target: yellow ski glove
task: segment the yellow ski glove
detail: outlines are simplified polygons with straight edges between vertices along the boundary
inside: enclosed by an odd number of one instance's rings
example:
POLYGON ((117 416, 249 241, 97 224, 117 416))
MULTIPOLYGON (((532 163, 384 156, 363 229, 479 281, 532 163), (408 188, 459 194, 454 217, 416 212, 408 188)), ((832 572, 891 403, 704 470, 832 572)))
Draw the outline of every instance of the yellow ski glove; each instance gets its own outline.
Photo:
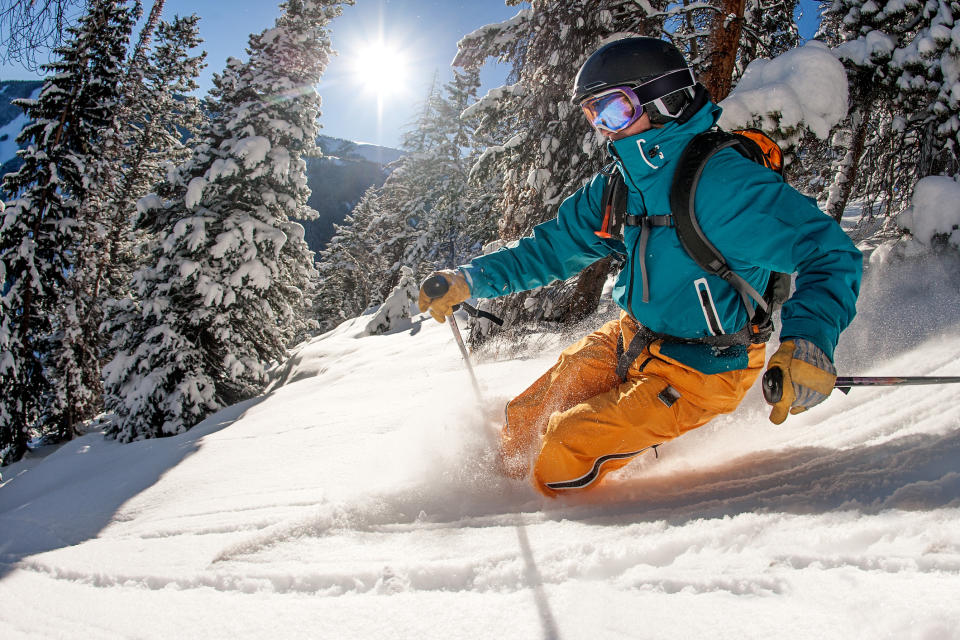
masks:
POLYGON ((429 310, 434 319, 441 323, 445 322, 446 316, 453 313, 453 307, 467 300, 470 296, 470 287, 462 272, 458 270, 442 270, 433 273, 422 283, 419 294, 418 305, 421 312, 429 310), (437 294, 435 286, 431 287, 427 284, 436 277, 440 277, 446 281, 446 288, 439 286, 441 293, 437 294), (432 292, 435 297, 430 296, 432 292), (430 292, 425 291, 426 287, 430 292))
POLYGON ((781 399, 773 405, 769 418, 775 424, 782 424, 789 414, 798 414, 824 401, 832 392, 836 379, 836 369, 824 352, 811 342, 801 339, 788 339, 782 343, 768 364, 768 371, 779 367, 783 377, 781 399))

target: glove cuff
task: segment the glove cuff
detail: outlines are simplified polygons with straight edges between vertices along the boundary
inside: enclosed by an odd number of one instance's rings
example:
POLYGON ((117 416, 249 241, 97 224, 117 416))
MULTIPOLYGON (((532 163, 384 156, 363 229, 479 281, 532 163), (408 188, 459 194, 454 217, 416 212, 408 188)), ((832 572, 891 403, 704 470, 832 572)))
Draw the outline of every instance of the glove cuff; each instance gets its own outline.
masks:
POLYGON ((835 376, 837 372, 834 364, 822 350, 809 340, 795 338, 793 340, 795 347, 792 357, 796 360, 800 360, 829 373, 835 376))

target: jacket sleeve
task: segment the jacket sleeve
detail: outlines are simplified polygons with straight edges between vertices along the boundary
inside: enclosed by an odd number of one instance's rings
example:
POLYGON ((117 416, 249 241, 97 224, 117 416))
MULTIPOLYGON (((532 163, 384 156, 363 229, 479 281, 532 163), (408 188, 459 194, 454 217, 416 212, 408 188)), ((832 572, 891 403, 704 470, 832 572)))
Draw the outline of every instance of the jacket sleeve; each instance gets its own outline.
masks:
POLYGON ((799 193, 777 174, 751 162, 732 150, 725 150, 711 159, 698 187, 695 202, 698 218, 705 233, 734 269, 756 267, 787 273, 796 273, 795 292, 783 306, 781 339, 804 338, 818 346, 832 359, 840 334, 854 318, 862 271, 862 255, 839 225, 817 207, 815 201, 799 193))
POLYGON ((460 267, 470 280, 472 296, 482 298, 492 298, 532 289, 573 276, 594 262, 614 252, 616 244, 597 237, 594 232, 600 228, 600 202, 606 178, 599 173, 589 183, 567 198, 560 205, 557 217, 536 226, 531 235, 511 243, 506 247, 493 253, 475 258, 468 264, 460 267))

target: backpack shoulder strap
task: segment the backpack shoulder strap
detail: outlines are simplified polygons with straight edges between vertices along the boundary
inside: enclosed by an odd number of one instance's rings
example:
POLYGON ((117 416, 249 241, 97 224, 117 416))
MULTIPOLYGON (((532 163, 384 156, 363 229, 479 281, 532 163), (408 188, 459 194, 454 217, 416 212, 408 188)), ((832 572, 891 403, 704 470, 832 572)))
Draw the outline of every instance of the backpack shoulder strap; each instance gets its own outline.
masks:
POLYGON ((740 294, 752 320, 753 314, 751 299, 766 312, 768 306, 762 295, 730 268, 720 251, 709 241, 698 222, 694 206, 697 187, 708 160, 716 153, 727 148, 732 148, 753 161, 754 149, 749 148, 751 142, 758 153, 762 153, 756 144, 740 136, 720 130, 710 130, 697 135, 687 146, 678 161, 670 191, 670 205, 680 242, 684 249, 701 268, 728 281, 740 294))
POLYGON ((608 177, 601 196, 602 223, 600 230, 593 232, 599 237, 606 239, 622 239, 623 225, 626 213, 626 203, 627 191, 623 176, 615 163, 612 163, 603 168, 602 173, 608 177))

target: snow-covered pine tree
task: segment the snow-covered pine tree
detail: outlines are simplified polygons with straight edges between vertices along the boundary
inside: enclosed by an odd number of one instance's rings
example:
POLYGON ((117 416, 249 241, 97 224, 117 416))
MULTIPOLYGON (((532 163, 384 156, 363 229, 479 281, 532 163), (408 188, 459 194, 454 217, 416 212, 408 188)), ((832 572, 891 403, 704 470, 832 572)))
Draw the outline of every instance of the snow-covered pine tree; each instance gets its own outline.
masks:
POLYGON ((329 243, 318 255, 319 285, 314 304, 314 314, 324 331, 331 329, 344 320, 357 316, 373 304, 379 304, 383 299, 377 299, 380 289, 379 269, 383 268, 378 261, 379 256, 372 254, 374 248, 366 234, 373 221, 381 217, 378 202, 378 188, 370 187, 341 225, 334 225, 335 231, 329 243))
POLYGON ((366 333, 373 335, 380 335, 401 328, 408 328, 410 324, 411 313, 416 310, 416 306, 419 294, 419 286, 411 268, 403 265, 400 269, 400 280, 367 324, 365 329, 366 333))
POLYGON ((736 66, 737 78, 751 61, 758 58, 774 58, 800 45, 800 37, 797 24, 794 16, 798 8, 798 0, 747 0, 745 7, 743 30, 743 38, 736 66))
POLYGON ((455 70, 453 80, 445 85, 442 93, 434 97, 430 117, 435 124, 421 123, 418 127, 423 133, 420 138, 428 142, 419 153, 408 156, 417 167, 414 171, 425 171, 428 178, 423 200, 431 203, 429 213, 418 228, 420 232, 416 244, 409 248, 405 260, 421 278, 434 269, 451 268, 464 262, 474 255, 470 250, 492 239, 491 226, 495 231, 495 220, 483 220, 480 215, 483 209, 470 199, 478 194, 469 186, 469 170, 472 164, 471 154, 475 152, 472 127, 460 116, 475 99, 480 83, 477 71, 465 72, 455 70))
POLYGON ((480 83, 478 70, 454 71, 454 78, 446 87, 446 99, 442 105, 445 118, 456 126, 452 132, 453 148, 465 155, 456 158, 451 169, 456 169, 458 178, 453 189, 441 195, 436 207, 438 214, 435 218, 436 235, 438 239, 434 268, 452 268, 479 254, 485 244, 496 238, 499 215, 496 211, 497 189, 491 176, 479 172, 471 173, 481 153, 488 147, 486 138, 481 138, 475 131, 477 124, 474 119, 462 117, 464 113, 476 100, 480 83))
POLYGON ((921 9, 915 36, 895 51, 890 62, 891 81, 897 89, 893 100, 901 119, 894 121, 894 127, 901 130, 908 147, 903 151, 914 151, 915 155, 904 164, 913 165, 914 170, 898 171, 901 180, 907 174, 916 181, 925 176, 941 174, 955 175, 960 173, 960 137, 960 117, 957 112, 960 105, 960 21, 960 0, 940 0, 936 2, 925 2, 921 9))
POLYGON ((96 188, 108 173, 113 141, 111 134, 117 128, 123 89, 122 82, 128 46, 140 7, 138 2, 130 3, 126 0, 98 0, 90 4, 89 41, 98 40, 98 45, 79 51, 79 55, 87 57, 88 73, 84 99, 93 107, 90 122, 99 122, 97 135, 89 139, 90 150, 85 159, 83 190, 74 191, 79 201, 77 245, 73 248, 74 264, 68 281, 69 297, 60 309, 58 330, 54 335, 54 355, 51 362, 58 369, 60 382, 57 402, 62 408, 57 426, 49 426, 57 439, 72 437, 78 424, 92 418, 102 410, 102 386, 100 364, 100 338, 98 328, 101 305, 96 288, 96 274, 102 261, 101 252, 105 219, 104 200, 96 188))
POLYGON ((190 52, 200 44, 197 15, 177 17, 171 22, 159 21, 156 27, 156 46, 131 60, 125 81, 123 122, 119 123, 117 163, 113 170, 110 190, 105 194, 110 214, 102 255, 102 270, 96 286, 102 299, 122 297, 132 274, 144 252, 138 249, 133 227, 137 217, 136 203, 159 181, 166 167, 186 161, 190 152, 183 139, 196 139, 204 119, 199 100, 190 93, 198 87, 196 79, 204 65, 205 51, 193 57, 190 52))
POLYGON ((0 456, 5 464, 23 455, 28 430, 37 430, 55 437, 69 437, 78 421, 89 417, 99 404, 99 377, 83 366, 97 355, 91 351, 91 337, 83 334, 81 318, 89 309, 92 294, 84 287, 99 229, 96 220, 81 216, 81 204, 90 194, 91 181, 97 173, 98 145, 112 125, 122 61, 133 22, 131 10, 119 0, 96 0, 68 33, 67 44, 56 50, 57 61, 44 67, 50 74, 37 100, 18 101, 31 121, 17 139, 25 148, 20 154, 25 163, 19 171, 4 177, 4 190, 15 198, 4 214, 0 237, 0 281, 6 281, 10 287, 0 299, 0 386, 5 390, 0 402, 0 456))
POLYGON ((100 328, 111 306, 108 301, 128 296, 132 272, 149 252, 142 247, 156 240, 155 236, 134 230, 136 203, 162 175, 165 166, 185 159, 187 151, 182 139, 196 135, 203 117, 197 98, 185 94, 197 87, 195 80, 205 55, 191 56, 189 51, 199 44, 196 16, 177 18, 171 23, 160 21, 163 0, 155 0, 150 15, 141 30, 137 44, 127 61, 121 86, 121 99, 117 107, 115 125, 100 163, 101 175, 96 183, 95 196, 87 199, 85 210, 99 215, 104 232, 97 245, 95 267, 89 270, 87 287, 92 293, 92 302, 84 320, 85 334, 99 338, 87 366, 99 381, 102 377, 102 363, 112 358, 108 341, 100 328))
POLYGON ((136 298, 123 301, 109 329, 117 330, 113 343, 118 354, 105 369, 108 407, 117 415, 110 432, 123 441, 169 435, 185 431, 215 409, 256 394, 264 386, 267 367, 285 354, 286 343, 312 326, 304 313, 315 276, 311 255, 290 218, 309 219, 304 154, 314 152, 320 101, 315 90, 331 53, 327 26, 349 0, 290 0, 281 5, 282 13, 273 28, 250 37, 247 63, 229 62, 224 74, 216 79, 218 106, 190 161, 168 174, 168 184, 156 195, 144 199, 144 221, 168 229, 151 255, 150 265, 135 273, 136 298))
POLYGON ((799 36, 794 18, 798 0, 682 0, 651 8, 647 28, 656 27, 647 35, 662 35, 685 52, 700 81, 706 86, 715 100, 720 101, 726 97, 750 62, 759 57, 772 58, 799 44, 799 36))
POLYGON ((426 241, 440 194, 448 189, 451 182, 456 180, 456 167, 451 168, 448 134, 450 125, 442 120, 442 90, 436 73, 417 117, 402 137, 401 147, 406 154, 393 163, 390 174, 377 192, 377 207, 380 215, 373 219, 363 235, 382 269, 372 297, 381 302, 385 300, 400 280, 402 266, 410 266, 417 271, 426 260, 430 249, 426 241))
POLYGON ((221 101, 236 92, 243 63, 230 57, 223 74, 213 74, 213 88, 204 103, 219 109, 202 129, 203 139, 192 139, 192 156, 182 164, 170 168, 157 190, 137 202, 137 230, 145 239, 140 248, 148 253, 132 276, 129 291, 124 297, 107 301, 101 332, 110 338, 105 350, 113 356, 103 369, 106 410, 114 415, 106 433, 124 441, 175 434, 188 428, 222 406, 216 400, 215 377, 203 349, 204 344, 215 344, 198 321, 207 322, 206 314, 194 312, 192 318, 183 315, 197 305, 197 277, 185 282, 200 266, 188 253, 191 248, 200 249, 195 257, 201 258, 212 216, 190 217, 186 202, 194 173, 200 173, 213 162, 209 147, 216 142, 210 135, 214 122, 225 116, 221 101), (192 236, 188 245, 181 240, 188 231, 192 236))
POLYGON ((889 214, 905 205, 915 182, 928 173, 948 170, 957 163, 955 148, 949 141, 959 122, 950 106, 956 104, 949 79, 956 76, 957 44, 953 34, 960 9, 954 0, 927 2, 919 0, 835 0, 823 17, 822 33, 836 32, 837 50, 848 71, 851 102, 850 115, 843 134, 837 137, 840 156, 833 168, 833 180, 828 192, 827 211, 838 219, 854 193, 868 201, 864 211, 872 215, 881 203, 889 214))

